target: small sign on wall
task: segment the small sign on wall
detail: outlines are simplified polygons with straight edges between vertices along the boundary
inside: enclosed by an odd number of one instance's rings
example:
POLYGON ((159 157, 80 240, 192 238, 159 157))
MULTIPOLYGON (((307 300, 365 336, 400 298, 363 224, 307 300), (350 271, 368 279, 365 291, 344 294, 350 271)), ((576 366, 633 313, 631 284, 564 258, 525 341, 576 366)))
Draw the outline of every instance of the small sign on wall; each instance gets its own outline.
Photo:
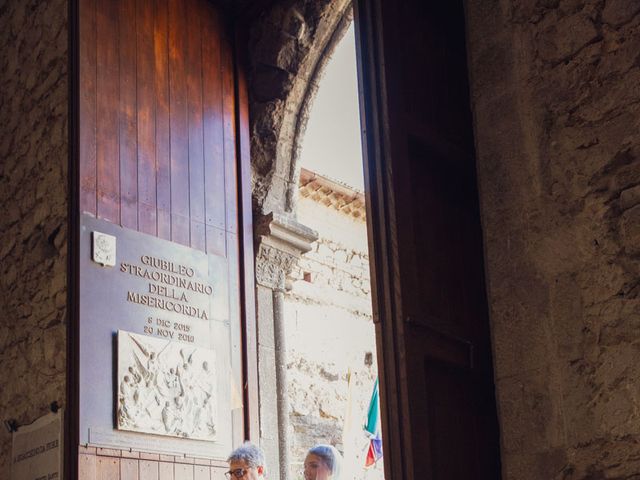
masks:
POLYGON ((21 426, 18 431, 13 432, 12 443, 12 457, 11 480, 55 480, 62 479, 63 439, 62 433, 63 423, 63 414, 61 409, 54 413, 50 413, 38 419, 30 425, 21 426))
POLYGON ((117 237, 96 231, 94 231, 92 236, 93 238, 93 261, 103 266, 114 267, 116 262, 116 238, 117 237))

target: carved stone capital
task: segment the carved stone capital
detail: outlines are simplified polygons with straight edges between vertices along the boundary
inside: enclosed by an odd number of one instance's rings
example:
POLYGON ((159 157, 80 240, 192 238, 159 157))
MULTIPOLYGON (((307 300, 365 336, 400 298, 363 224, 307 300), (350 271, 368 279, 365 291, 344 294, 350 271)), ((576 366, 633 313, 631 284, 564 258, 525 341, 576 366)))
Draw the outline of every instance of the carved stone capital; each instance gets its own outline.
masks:
POLYGON ((268 245, 260 244, 256 261, 256 280, 258 284, 273 289, 284 289, 287 277, 291 271, 297 258, 293 255, 268 245))
POLYGON ((294 219, 283 214, 270 213, 259 218, 255 224, 256 246, 256 280, 258 284, 275 290, 284 290, 287 278, 301 255, 311 250, 313 242, 317 240, 318 236, 317 232, 299 223, 294 219))

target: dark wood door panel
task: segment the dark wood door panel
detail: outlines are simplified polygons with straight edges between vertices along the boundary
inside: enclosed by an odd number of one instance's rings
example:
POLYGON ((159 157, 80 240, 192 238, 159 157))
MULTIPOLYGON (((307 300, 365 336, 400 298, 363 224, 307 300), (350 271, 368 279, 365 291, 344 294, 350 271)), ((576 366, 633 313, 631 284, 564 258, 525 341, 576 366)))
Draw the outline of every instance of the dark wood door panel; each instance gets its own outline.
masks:
POLYGON ((485 367, 475 359, 483 351, 464 339, 447 337, 421 325, 412 323, 405 333, 413 340, 407 344, 406 356, 412 361, 407 365, 408 395, 410 402, 410 416, 412 424, 411 449, 417 461, 412 464, 414 478, 425 478, 437 480, 453 480, 460 479, 493 480, 499 477, 499 446, 497 442, 492 442, 487 434, 495 430, 495 417, 492 413, 495 402, 491 385, 487 383, 485 367))
POLYGON ((463 1, 385 0, 355 0, 360 69, 361 109, 364 132, 365 171, 373 286, 374 310, 377 319, 386 475, 391 478, 450 480, 491 480, 500 478, 499 443, 495 405, 488 315, 484 279, 483 254, 465 52, 465 23, 463 1))
POLYGON ((477 478, 479 452, 476 446, 479 440, 475 400, 477 379, 471 369, 434 360, 428 357, 423 362, 424 371, 426 420, 429 432, 438 432, 429 436, 429 449, 432 461, 424 473, 417 471, 418 477, 441 480, 471 478, 477 478))
POLYGON ((473 145, 472 131, 459 128, 464 123, 470 124, 470 114, 466 59, 465 29, 463 1, 440 2, 427 0, 401 2, 396 10, 397 14, 392 17, 396 27, 401 34, 396 37, 397 45, 398 69, 396 73, 402 86, 401 92, 404 112, 410 122, 425 126, 434 131, 444 140, 460 144, 473 145))
POLYGON ((407 193, 411 218, 413 246, 403 251, 411 253, 407 261, 415 271, 415 283, 410 288, 417 293, 413 297, 414 302, 406 304, 411 318, 426 321, 438 330, 458 337, 475 338, 478 324, 486 324, 484 295, 481 240, 475 176, 472 168, 461 160, 438 152, 422 141, 409 135, 407 175, 411 182, 407 193))
MULTIPOLYGON (((234 410, 231 418, 234 444, 257 433, 257 360, 255 356, 255 326, 252 306, 254 286, 248 140, 248 97, 233 20, 210 0, 78 0, 72 3, 72 44, 77 78, 73 85, 76 93, 72 128, 77 134, 77 152, 73 153, 72 166, 78 168, 72 186, 76 235, 83 213, 111 223, 225 258, 229 270, 225 272, 230 290, 230 364, 234 381, 244 386, 245 408, 234 410)), ((80 373, 78 340, 70 337, 69 408, 71 457, 79 435, 80 392, 86 385, 77 387, 80 373)), ((119 475, 111 460, 89 461, 81 453, 72 470, 81 468, 81 478, 100 477, 135 479, 134 460, 122 460, 119 475)), ((168 463, 173 457, 167 457, 147 478, 178 478, 223 478, 225 461, 209 467, 190 465, 184 468, 168 463)), ((76 335, 89 324, 78 312, 80 286, 79 259, 74 257, 69 281, 73 305, 70 332, 76 335)))
POLYGON ((440 330, 436 325, 442 322, 438 319, 426 317, 408 317, 407 322, 406 331, 409 336, 415 340, 416 345, 420 346, 418 353, 426 354, 426 358, 459 366, 461 368, 474 368, 478 363, 476 358, 478 349, 468 338, 452 335, 445 331, 440 330))
POLYGON ((80 210, 117 224, 205 251, 212 247, 218 254, 226 231, 237 233, 238 216, 234 51, 233 34, 228 23, 210 3, 204 0, 118 0, 102 2, 79 0, 80 43, 79 68, 81 89, 79 110, 80 148, 80 210))
POLYGON ((136 58, 136 106, 137 162, 134 162, 138 193, 138 230, 151 235, 158 236, 157 215, 157 194, 156 163, 158 159, 156 144, 156 112, 158 108, 156 104, 156 96, 161 97, 156 89, 154 26, 155 20, 155 5, 153 0, 142 0, 135 3, 136 36, 135 40, 137 46, 135 50, 136 58))
POLYGON ((113 223, 120 223, 120 166, 119 143, 119 75, 120 69, 118 48, 113 47, 118 44, 118 21, 119 11, 117 2, 98 2, 102 8, 96 8, 96 79, 96 127, 95 134, 97 171, 95 188, 97 197, 97 216, 113 223))

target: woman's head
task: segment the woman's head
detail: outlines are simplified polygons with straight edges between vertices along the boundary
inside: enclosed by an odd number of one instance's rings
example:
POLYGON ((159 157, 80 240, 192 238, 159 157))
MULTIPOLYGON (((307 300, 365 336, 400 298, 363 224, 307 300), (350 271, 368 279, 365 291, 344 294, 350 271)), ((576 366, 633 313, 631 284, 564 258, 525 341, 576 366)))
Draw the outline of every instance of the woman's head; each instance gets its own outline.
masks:
POLYGON ((339 477, 341 457, 337 449, 330 445, 324 445, 320 444, 315 446, 308 451, 304 464, 304 474, 305 480, 326 480, 328 479, 337 480, 339 477))

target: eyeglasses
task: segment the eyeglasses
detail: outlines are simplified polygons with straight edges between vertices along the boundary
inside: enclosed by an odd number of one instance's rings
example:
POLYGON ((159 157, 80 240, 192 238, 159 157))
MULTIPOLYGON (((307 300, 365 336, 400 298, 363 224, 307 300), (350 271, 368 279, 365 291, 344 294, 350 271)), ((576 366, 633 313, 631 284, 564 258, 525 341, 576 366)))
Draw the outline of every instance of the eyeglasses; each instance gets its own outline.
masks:
POLYGON ((237 479, 243 478, 246 474, 248 470, 243 468, 239 468, 239 469, 232 470, 225 472, 225 475, 227 479, 231 479, 232 477, 239 478, 237 479))

